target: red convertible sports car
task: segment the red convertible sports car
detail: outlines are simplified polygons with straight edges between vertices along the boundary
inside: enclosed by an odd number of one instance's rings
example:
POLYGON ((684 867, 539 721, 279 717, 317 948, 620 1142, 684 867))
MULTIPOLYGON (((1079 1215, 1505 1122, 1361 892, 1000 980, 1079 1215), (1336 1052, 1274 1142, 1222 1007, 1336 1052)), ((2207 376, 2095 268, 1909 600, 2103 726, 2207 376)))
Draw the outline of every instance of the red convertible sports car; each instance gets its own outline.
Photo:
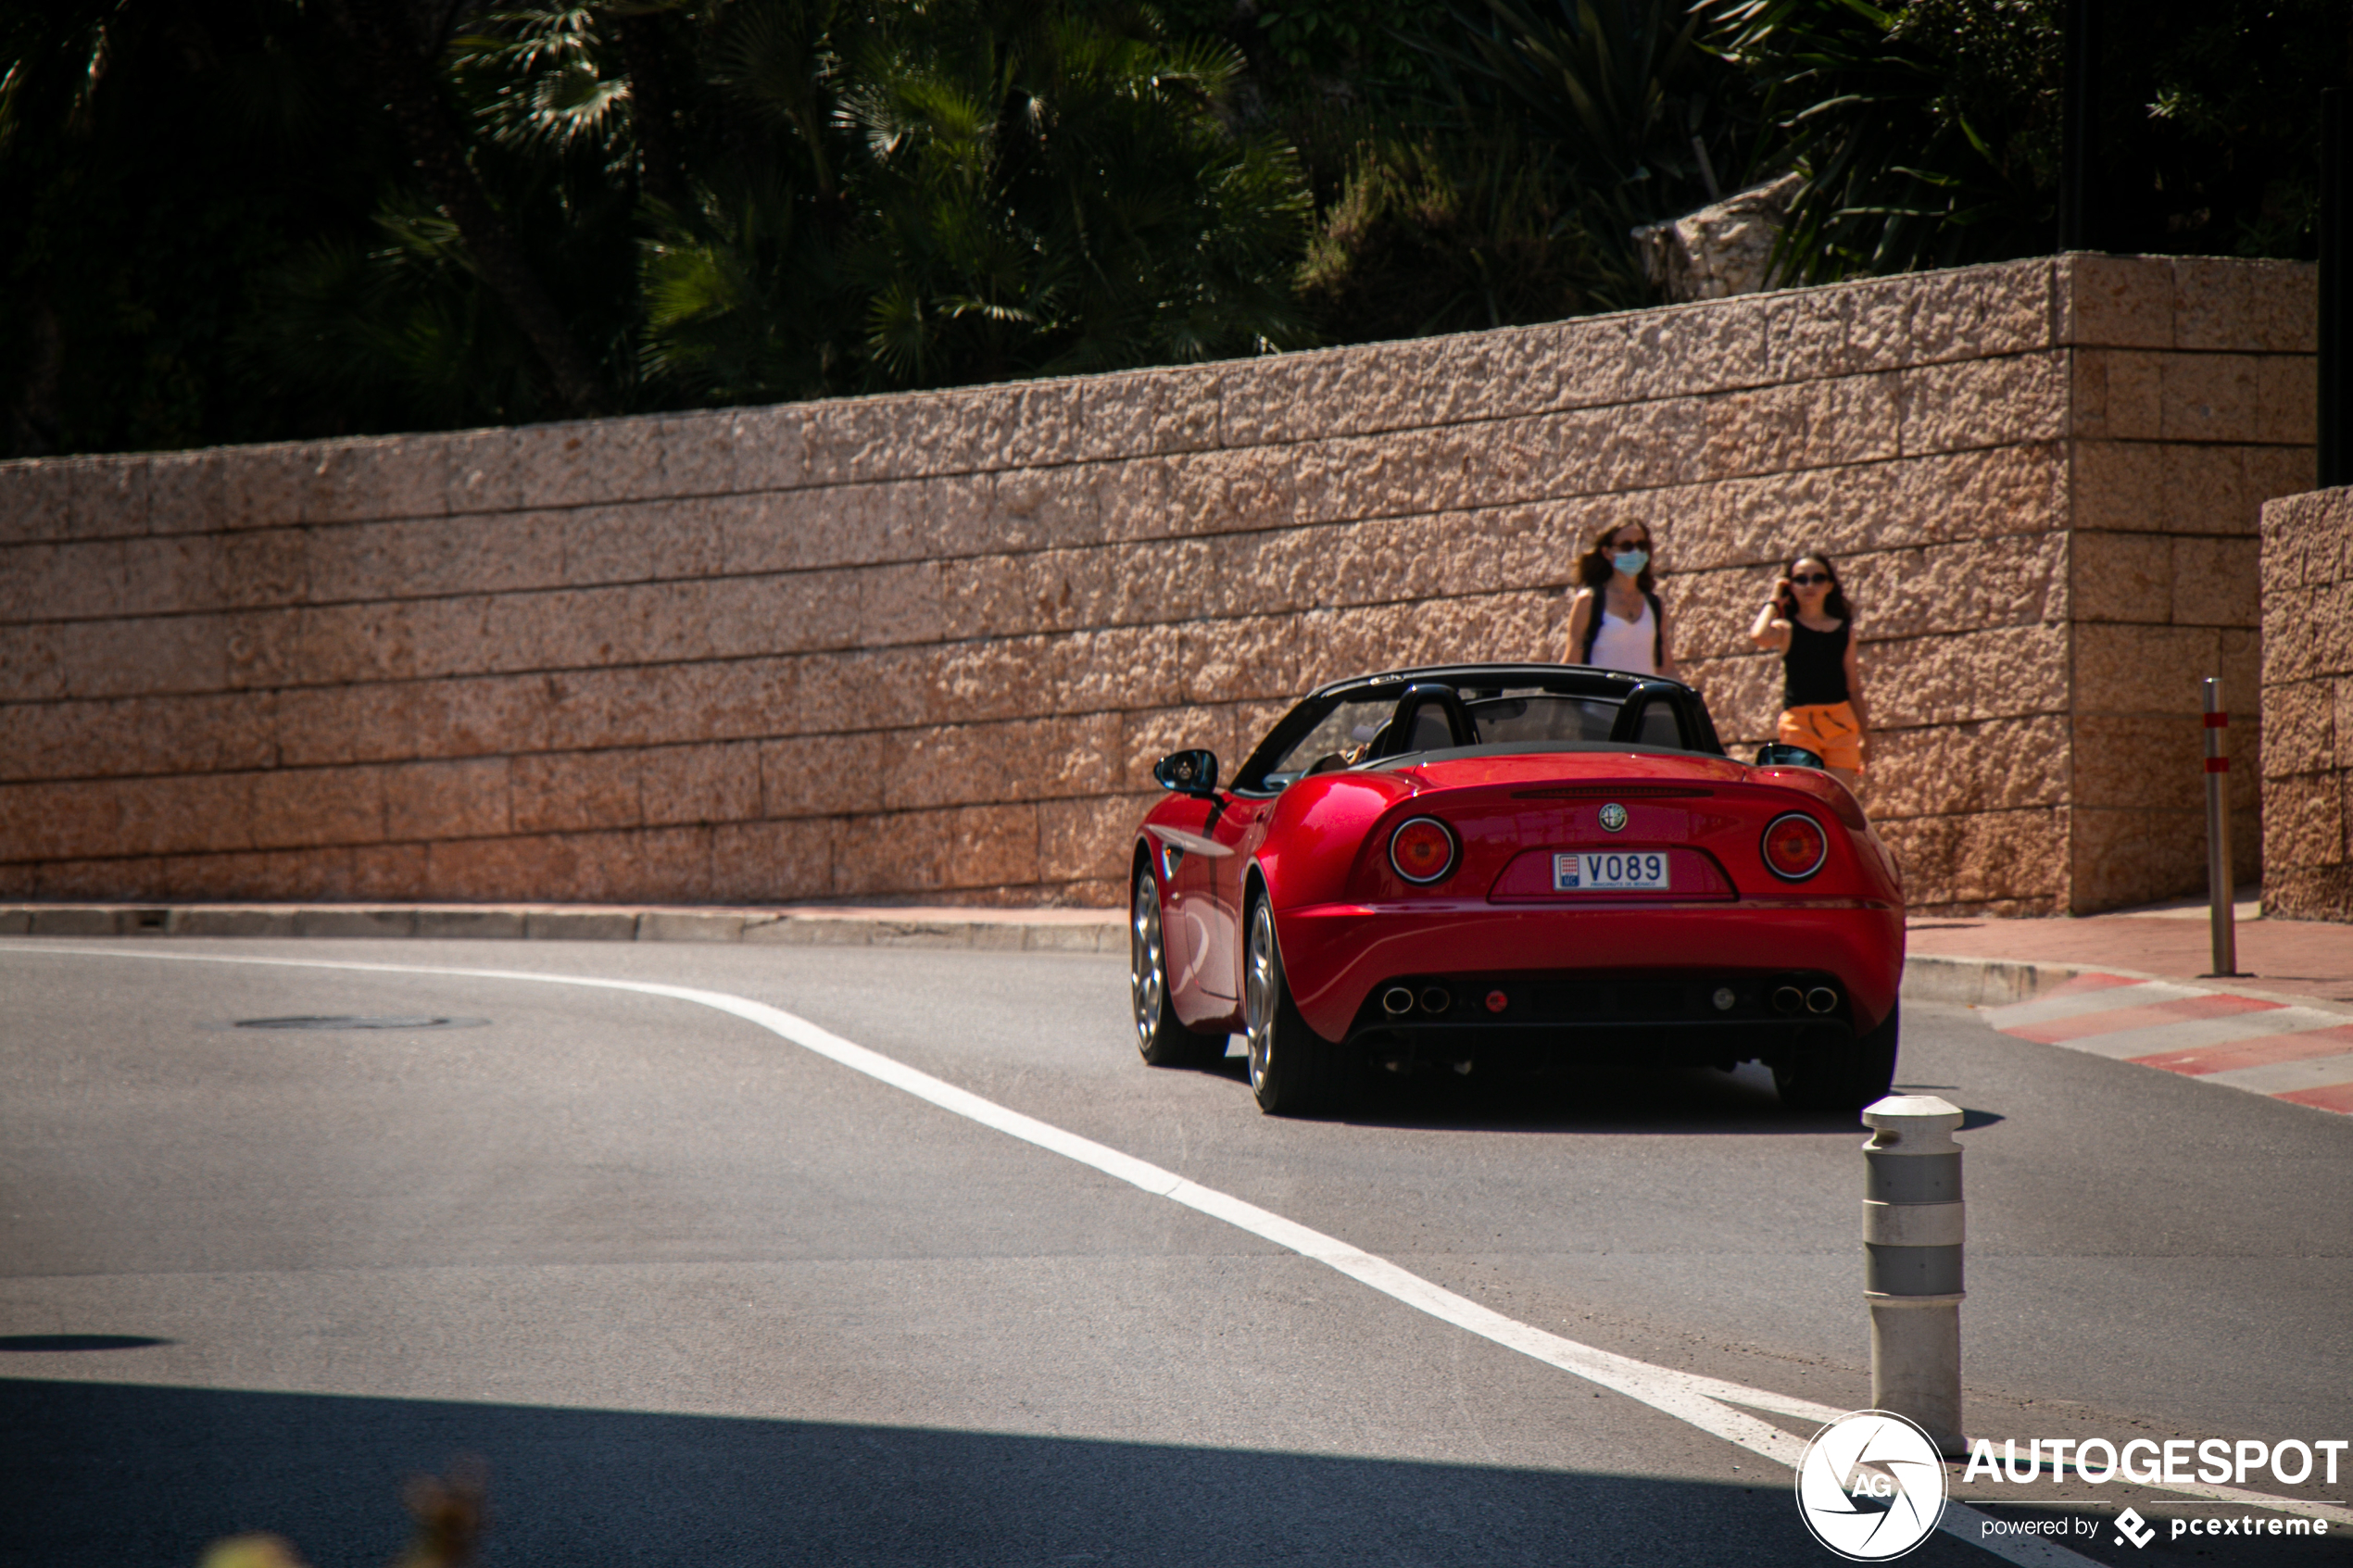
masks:
POLYGON ((1769 1064, 1784 1102, 1806 1110, 1854 1110, 1887 1093, 1897 1053, 1905 906, 1898 868, 1848 791, 1807 751, 1767 746, 1753 766, 1727 758, 1698 693, 1676 682, 1554 664, 1407 669, 1317 689, 1277 723, 1227 783, 1210 751, 1176 752, 1154 769, 1168 795, 1144 820, 1133 852, 1131 972, 1137 1036, 1145 1061, 1164 1066, 1216 1060, 1233 1031, 1247 1035, 1250 1081, 1262 1110, 1289 1115, 1333 1109, 1360 1070, 1570 1071, 1604 1064, 1769 1064))

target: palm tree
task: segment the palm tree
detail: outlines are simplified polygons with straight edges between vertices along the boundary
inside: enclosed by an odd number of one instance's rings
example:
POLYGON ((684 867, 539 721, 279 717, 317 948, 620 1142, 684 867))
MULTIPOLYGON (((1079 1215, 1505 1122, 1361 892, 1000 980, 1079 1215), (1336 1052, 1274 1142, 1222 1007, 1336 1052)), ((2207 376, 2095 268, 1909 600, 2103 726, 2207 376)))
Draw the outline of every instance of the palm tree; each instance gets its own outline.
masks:
POLYGON ((1777 266, 1796 282, 1827 282, 1853 272, 1881 273, 2034 253, 2050 243, 2057 122, 2057 31, 2051 1, 1876 6, 1866 0, 1704 0, 1711 45, 1756 79, 1783 136, 1780 154, 1806 175, 1777 250, 1777 266))
MULTIPOLYGON (((1172 42, 1149 13, 971 0, 856 8, 824 0, 684 0, 658 10, 623 3, 543 6, 486 12, 449 46, 440 90, 465 113, 467 170, 540 274, 565 282, 550 294, 619 397, 639 404, 757 400, 1061 373, 1249 352, 1306 341, 1289 280, 1308 211, 1302 179, 1286 147, 1232 129, 1221 110, 1241 61, 1227 45, 1172 42)), ((438 182, 386 197, 373 247, 314 250, 280 275, 287 320, 342 346, 332 361, 443 423, 471 396, 490 418, 524 412, 529 383, 497 357, 525 342, 552 378, 555 361, 438 182)))
POLYGON ((710 76, 744 123, 768 131, 768 142, 744 136, 709 164, 697 212, 670 215, 648 253, 648 371, 727 388, 762 361, 786 381, 860 389, 926 385, 1196 358, 1302 342, 1305 330, 1289 296, 1288 270, 1307 214, 1303 183, 1287 148, 1232 131, 1218 115, 1240 61, 1222 44, 1175 44, 1141 11, 1114 22, 1065 6, 1039 10, 973 0, 848 18, 827 5, 757 0, 719 12, 705 56, 710 76))
POLYGON ((1703 43, 1703 17, 1676 0, 1485 0, 1483 9, 1461 18, 1453 38, 1424 44, 1443 61, 1460 119, 1493 117, 1559 162, 1561 181, 1583 226, 1615 251, 1621 278, 1640 278, 1630 236, 1635 228, 1680 216, 1743 187, 1762 172, 1768 150, 1748 83, 1703 43))

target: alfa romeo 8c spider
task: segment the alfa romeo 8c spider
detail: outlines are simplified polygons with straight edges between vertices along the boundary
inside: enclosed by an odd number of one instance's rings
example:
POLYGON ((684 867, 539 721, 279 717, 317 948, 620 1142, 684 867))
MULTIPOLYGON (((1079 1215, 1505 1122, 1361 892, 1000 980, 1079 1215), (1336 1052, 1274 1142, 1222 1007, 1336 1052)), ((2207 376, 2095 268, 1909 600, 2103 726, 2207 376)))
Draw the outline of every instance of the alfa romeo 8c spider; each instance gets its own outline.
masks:
POLYGON ((1785 1104, 1807 1110, 1853 1110, 1887 1093, 1895 1069, 1905 925, 1900 870, 1851 795, 1809 752, 1769 745, 1749 764, 1727 757, 1699 693, 1677 682, 1579 667, 1528 664, 1418 668, 1342 681, 1311 693, 1271 730, 1227 781, 1211 751, 1178 751, 1155 766, 1165 796, 1140 824, 1131 860, 1131 984, 1137 1044, 1152 1065, 1203 1064, 1224 1057, 1229 1034, 1246 1035, 1251 1088, 1264 1111, 1306 1115, 1336 1109, 1357 1076, 1373 1072, 1571 1073, 1617 1066, 1768 1064, 1785 1104))

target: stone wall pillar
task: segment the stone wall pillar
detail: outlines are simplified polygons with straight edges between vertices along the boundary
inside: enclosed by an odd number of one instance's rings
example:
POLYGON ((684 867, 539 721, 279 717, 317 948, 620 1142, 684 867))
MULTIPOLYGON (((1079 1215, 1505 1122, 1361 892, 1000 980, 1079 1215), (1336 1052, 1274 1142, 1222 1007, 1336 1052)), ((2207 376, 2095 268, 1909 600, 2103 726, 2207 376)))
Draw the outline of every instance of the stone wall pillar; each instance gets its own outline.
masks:
POLYGON ((2347 843, 2348 788, 2353 788, 2353 488, 2337 488, 2271 501, 2264 508, 2261 550, 2265 633, 2262 700, 2263 886, 2265 913, 2292 919, 2353 921, 2353 857, 2347 843))
POLYGON ((2202 680, 2221 677, 2231 712, 2233 840, 2238 882, 2256 878, 2261 844, 2256 768, 2261 648, 2259 601, 2260 509, 2267 499, 2309 487, 2314 470, 2314 299, 2310 270, 2211 259, 2070 257, 2072 363, 2069 572, 2071 619, 2070 909, 2081 914, 2205 889, 2202 680))

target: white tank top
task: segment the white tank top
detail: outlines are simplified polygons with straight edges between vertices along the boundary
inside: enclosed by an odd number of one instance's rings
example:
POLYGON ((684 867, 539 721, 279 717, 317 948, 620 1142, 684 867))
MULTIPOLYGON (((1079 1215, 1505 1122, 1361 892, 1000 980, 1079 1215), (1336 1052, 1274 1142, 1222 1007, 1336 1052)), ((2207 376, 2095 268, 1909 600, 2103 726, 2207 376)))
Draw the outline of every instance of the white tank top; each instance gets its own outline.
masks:
POLYGON ((1604 592, 1595 593, 1595 612, 1602 617, 1590 659, 1592 666, 1647 676, 1657 674, 1654 662, 1656 644, 1655 620, 1646 598, 1639 619, 1629 623, 1608 613, 1604 592))

